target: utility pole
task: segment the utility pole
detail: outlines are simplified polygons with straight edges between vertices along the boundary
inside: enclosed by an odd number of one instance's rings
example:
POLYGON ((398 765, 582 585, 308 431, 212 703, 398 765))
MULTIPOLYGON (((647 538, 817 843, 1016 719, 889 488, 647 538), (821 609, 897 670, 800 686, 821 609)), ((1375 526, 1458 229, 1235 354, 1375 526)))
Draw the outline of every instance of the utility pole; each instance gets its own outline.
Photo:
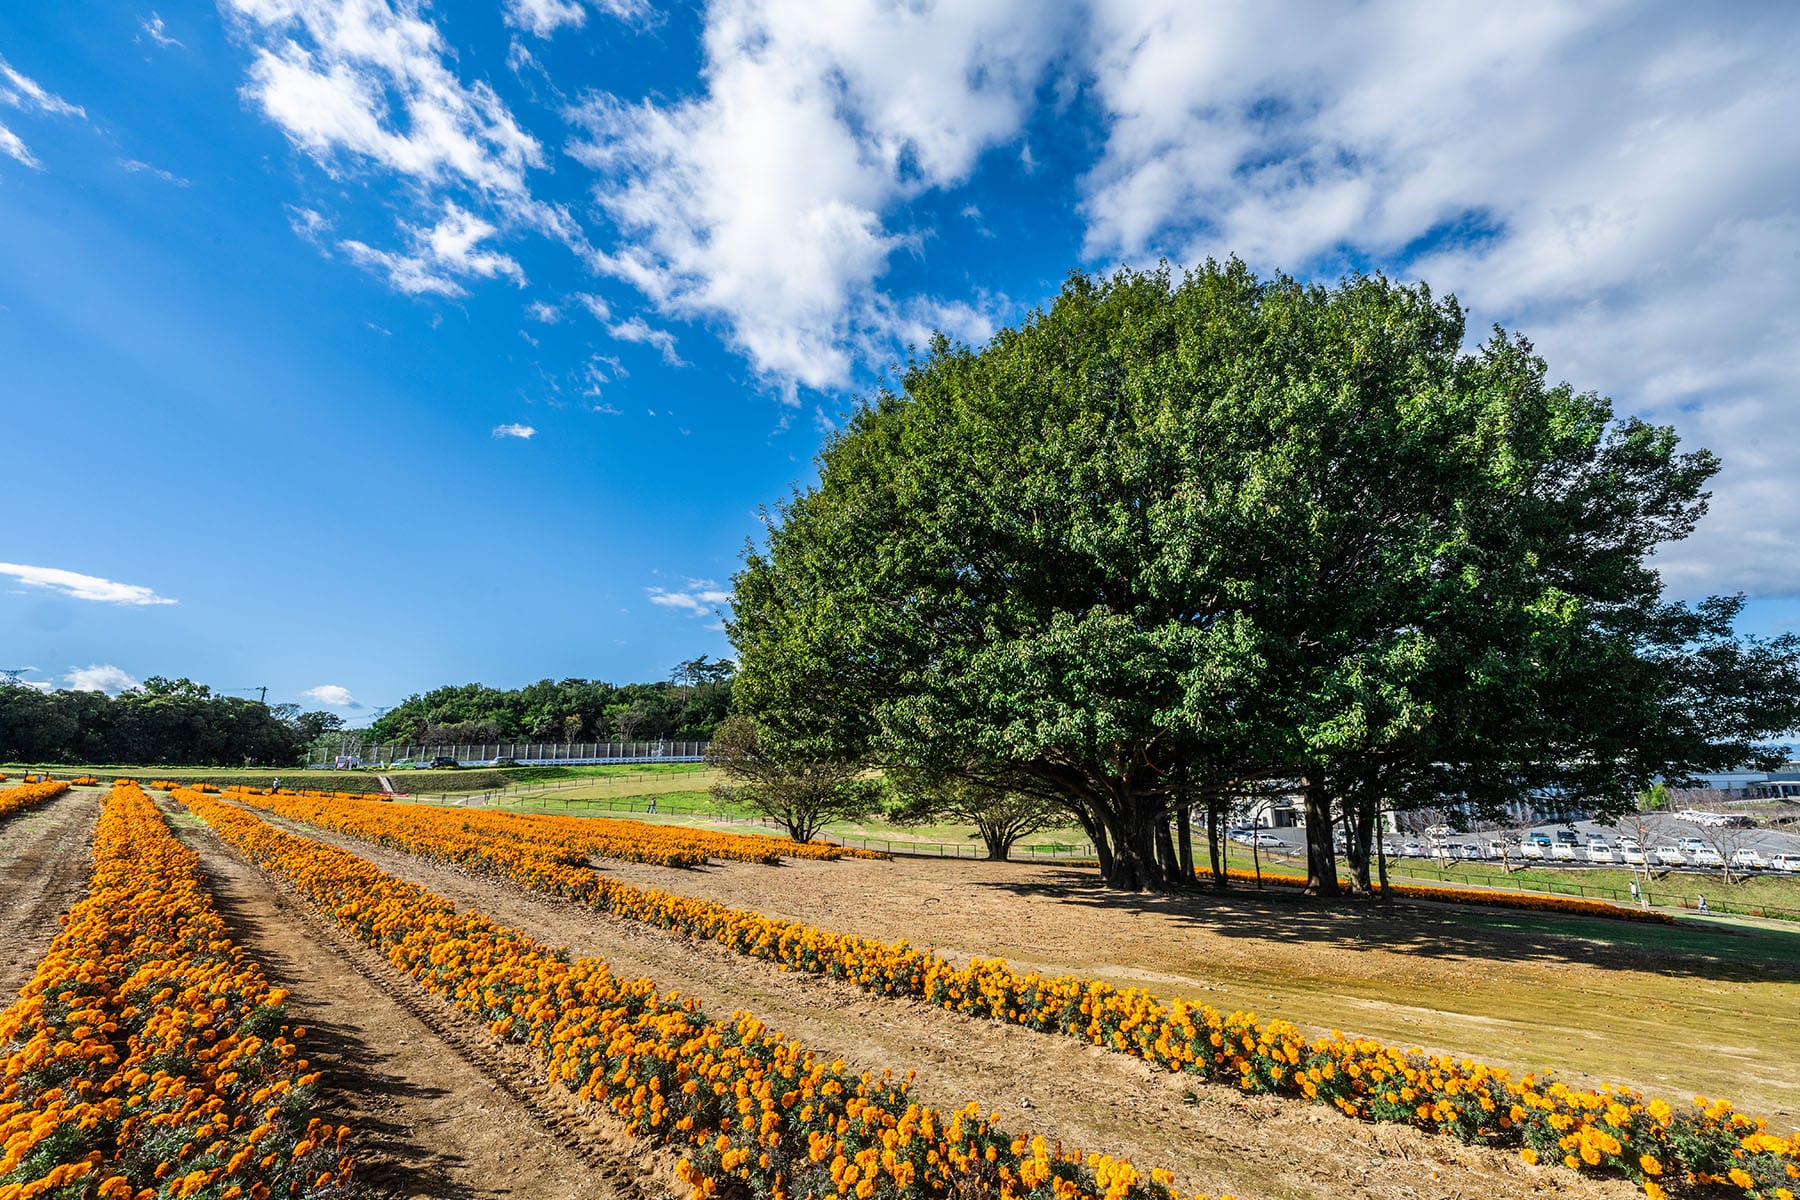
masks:
POLYGON ((36 670, 37 668, 29 666, 24 668, 0 669, 0 686, 19 686, 23 684, 23 677, 26 673, 36 670))

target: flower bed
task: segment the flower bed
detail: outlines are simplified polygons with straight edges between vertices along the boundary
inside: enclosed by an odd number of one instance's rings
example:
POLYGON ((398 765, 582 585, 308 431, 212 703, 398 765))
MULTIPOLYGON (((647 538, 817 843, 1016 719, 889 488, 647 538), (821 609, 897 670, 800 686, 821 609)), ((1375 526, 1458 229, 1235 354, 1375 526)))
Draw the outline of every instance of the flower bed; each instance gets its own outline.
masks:
POLYGON ((973 1106, 944 1112, 911 1099, 909 1079, 850 1074, 841 1062, 827 1062, 742 1013, 720 1022, 706 1020, 695 1000, 659 994, 652 979, 620 980, 599 959, 576 959, 389 875, 350 853, 275 829, 249 812, 183 789, 175 796, 260 865, 282 876, 345 929, 377 949, 419 983, 484 1021, 494 1035, 530 1046, 543 1058, 549 1078, 621 1116, 633 1134, 685 1147, 682 1172, 700 1198, 735 1180, 760 1196, 1017 1197, 1023 1200, 1173 1200, 1172 1177, 1101 1155, 1081 1156, 1044 1141, 1009 1135, 973 1106))
POLYGON ((50 781, 35 783, 25 783, 18 786, 0 791, 0 820, 60 795, 70 790, 70 786, 67 782, 50 781))
MULTIPOLYGON (((1665 1169, 1712 1179, 1751 1178, 1750 1194, 1776 1198, 1800 1170, 1800 1138, 1769 1135, 1765 1123, 1703 1098, 1678 1109, 1623 1088, 1579 1089, 1533 1073, 1514 1078, 1505 1070, 1449 1056, 1431 1056, 1341 1034, 1310 1040, 1289 1022, 1215 1010, 1079 977, 1017 973, 1002 960, 977 960, 957 968, 930 951, 770 918, 700 899, 630 885, 534 855, 485 857, 487 867, 532 888, 582 900, 613 914, 719 942, 742 954, 846 981, 875 994, 923 1000, 958 1012, 1079 1037, 1175 1071, 1189 1071, 1252 1091, 1282 1094, 1328 1104, 1361 1119, 1398 1122, 1451 1134, 1467 1142, 1508 1146, 1573 1167, 1622 1174, 1657 1192, 1665 1169)), ((388 834, 382 843, 436 857, 459 836, 454 810, 427 809, 435 817, 412 824, 405 844, 388 834)), ((372 826, 361 818, 332 808, 318 822, 358 837, 372 826)), ((277 811, 300 816, 286 796, 263 798, 277 811)))
POLYGON ((108 795, 96 832, 90 895, 71 909, 64 927, 15 1004, 0 1014, 0 1200, 81 1196, 115 1200, 197 1196, 260 1200, 276 1195, 309 1199, 346 1194, 352 1163, 343 1150, 348 1131, 309 1116, 317 1077, 298 1053, 301 1033, 284 1022, 283 993, 232 943, 200 882, 197 857, 175 839, 143 791, 126 782, 108 795))

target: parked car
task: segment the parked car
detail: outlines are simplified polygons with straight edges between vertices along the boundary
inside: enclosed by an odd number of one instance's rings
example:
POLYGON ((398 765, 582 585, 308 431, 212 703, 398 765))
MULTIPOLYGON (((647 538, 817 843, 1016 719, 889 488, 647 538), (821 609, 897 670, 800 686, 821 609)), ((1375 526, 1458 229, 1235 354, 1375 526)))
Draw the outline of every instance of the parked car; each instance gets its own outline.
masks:
POLYGON ((1770 868, 1779 871, 1800 873, 1800 854, 1781 853, 1773 856, 1770 861, 1770 868))
POLYGON ((1438 824, 1426 828, 1423 833, 1429 838, 1437 839, 1448 838, 1454 831, 1449 825, 1438 824))
POLYGON ((1730 861, 1732 866, 1736 867, 1760 870, 1768 868, 1769 864, 1758 851, 1752 848, 1740 848, 1733 853, 1730 861))
POLYGON ((1507 857, 1513 852, 1514 848, 1505 841, 1496 839, 1487 842, 1485 848, 1485 857, 1492 859, 1503 859, 1507 857))
POLYGON ((456 768, 460 765, 455 758, 447 756, 436 756, 423 765, 423 769, 451 769, 456 768))
POLYGON ((500 757, 492 760, 489 764, 490 767, 516 767, 521 764, 515 758, 507 757, 500 757))
POLYGON ((1677 846, 1683 853, 1691 856, 1701 851, 1710 849, 1709 845, 1704 839, 1696 837, 1685 837, 1677 840, 1677 846))
POLYGON ((1721 867, 1725 865, 1725 861, 1719 853, 1710 847, 1704 847, 1692 853, 1691 858, 1695 865, 1721 867))
POLYGON ((1280 839, 1270 834, 1258 832, 1249 840, 1249 844, 1262 848, 1286 849, 1286 844, 1280 839))
POLYGON ((1571 843, 1559 841, 1551 847, 1551 857, 1558 860, 1574 861, 1576 857, 1576 847, 1571 843))
POLYGON ((1590 838, 1586 847, 1586 857, 1589 862, 1600 863, 1611 863, 1615 861, 1613 848, 1602 838, 1590 838))
POLYGON ((1520 851, 1523 858, 1535 860, 1540 860, 1546 858, 1551 844, 1548 838, 1531 837, 1521 844, 1520 851))
POLYGON ((1407 841, 1401 847, 1400 852, 1403 856, 1416 857, 1423 857, 1427 855, 1426 847, 1416 841, 1407 841))
POLYGON ((1648 861, 1645 852, 1634 842, 1630 845, 1622 845, 1619 852, 1624 863, 1632 865, 1647 865, 1648 861))
POLYGON ((1655 848, 1650 854, 1659 865, 1675 867, 1687 865, 1687 859, 1680 848, 1674 845, 1663 845, 1655 848))

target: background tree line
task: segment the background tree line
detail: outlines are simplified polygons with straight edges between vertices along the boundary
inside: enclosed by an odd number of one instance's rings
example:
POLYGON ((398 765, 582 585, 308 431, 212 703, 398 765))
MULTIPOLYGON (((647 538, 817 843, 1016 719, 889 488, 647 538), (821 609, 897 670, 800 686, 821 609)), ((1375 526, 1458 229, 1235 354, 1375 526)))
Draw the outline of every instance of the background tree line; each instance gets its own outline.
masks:
POLYGON ((437 744, 506 742, 581 742, 670 740, 708 741, 731 706, 734 677, 733 663, 704 656, 678 664, 668 681, 619 685, 588 679, 541 680, 517 689, 498 689, 474 683, 440 688, 411 696, 370 725, 369 738, 376 743, 437 744))
MULTIPOLYGON (((0 687, 0 760, 25 763, 296 766, 303 764, 310 748, 329 753, 349 728, 338 715, 219 694, 191 680, 153 677, 115 697, 92 691, 43 692, 24 686, 0 687)), ((703 656, 679 664, 668 681, 619 685, 583 679, 545 680, 517 689, 495 689, 476 684, 445 687, 411 697, 358 734, 356 741, 435 743, 510 741, 709 740, 731 705, 733 664, 703 656)))
POLYGON ((253 765, 285 766, 300 763, 304 748, 321 735, 342 726, 341 718, 326 712, 304 712, 292 704, 268 706, 255 700, 218 694, 186 678, 172 680, 155 676, 113 698, 99 691, 41 691, 20 685, 0 688, 0 761, 32 763, 242 766, 253 765))
POLYGON ((1718 461, 1704 450, 1683 453, 1672 430, 1614 416, 1607 399, 1554 383, 1528 341, 1500 330, 1469 352, 1459 304, 1380 277, 1350 277, 1331 289, 1256 277, 1237 261, 1173 277, 1165 270, 1071 277, 1051 307, 977 350, 940 339, 865 401, 820 453, 818 482, 767 513, 767 544, 748 548, 728 628, 741 663, 736 697, 763 767, 831 762, 904 772, 909 785, 963 798, 1026 796, 1061 806, 1094 842, 1106 880, 1121 888, 1173 888, 1223 864, 1218 838, 1230 812, 1261 792, 1302 797, 1312 891, 1339 890, 1333 833, 1343 832, 1353 887, 1366 889, 1381 812, 1426 806, 1490 816, 1533 796, 1604 814, 1627 810, 1654 781, 1781 760, 1768 740, 1800 725, 1800 638, 1739 635, 1740 596, 1670 601, 1650 558, 1695 529, 1718 461))

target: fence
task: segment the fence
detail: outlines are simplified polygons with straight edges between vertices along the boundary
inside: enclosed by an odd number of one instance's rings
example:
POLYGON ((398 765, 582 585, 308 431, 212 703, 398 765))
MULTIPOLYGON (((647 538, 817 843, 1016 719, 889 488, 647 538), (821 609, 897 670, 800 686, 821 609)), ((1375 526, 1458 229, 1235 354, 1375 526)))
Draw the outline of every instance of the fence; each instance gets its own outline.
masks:
MULTIPOLYGON (((365 765, 383 766, 394 763, 424 761, 442 757, 454 759, 459 765, 475 765, 508 758, 522 765, 558 765, 637 764, 664 762, 694 762, 702 760, 711 742, 658 740, 641 742, 560 743, 520 743, 392 744, 368 746, 345 752, 358 755, 365 765)), ((326 769, 334 764, 328 762, 315 765, 326 769)))

